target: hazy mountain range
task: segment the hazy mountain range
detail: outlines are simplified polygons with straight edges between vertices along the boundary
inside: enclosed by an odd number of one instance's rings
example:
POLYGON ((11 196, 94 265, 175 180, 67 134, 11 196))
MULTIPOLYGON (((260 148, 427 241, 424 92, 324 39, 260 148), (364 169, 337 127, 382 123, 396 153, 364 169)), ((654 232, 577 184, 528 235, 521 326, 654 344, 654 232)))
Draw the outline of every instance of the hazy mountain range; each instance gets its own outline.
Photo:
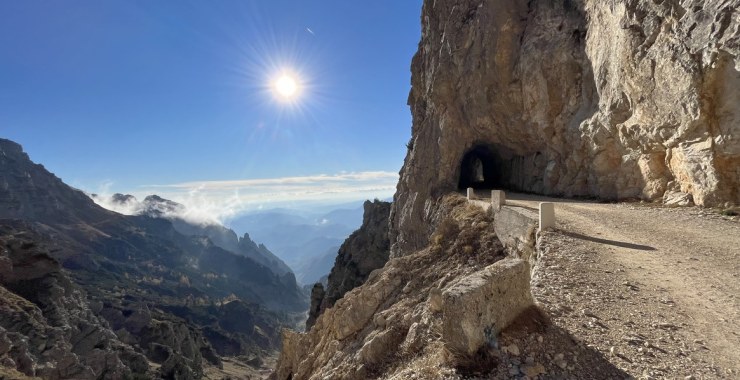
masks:
POLYGON ((293 272, 299 284, 312 284, 328 274, 335 260, 340 244, 361 225, 363 210, 361 201, 336 204, 325 204, 317 206, 305 205, 304 209, 284 208, 276 208, 251 212, 237 217, 226 223, 227 227, 214 221, 195 220, 191 218, 187 206, 155 195, 149 195, 140 201, 132 195, 116 194, 106 196, 95 194, 88 195, 98 204, 110 210, 129 215, 141 215, 169 220, 179 233, 189 236, 204 236, 217 246, 226 250, 251 258, 267 267, 278 275, 293 272))
POLYGON ((187 236, 204 236, 217 246, 231 252, 248 257, 265 266, 279 276, 292 271, 285 263, 262 244, 255 243, 250 237, 248 233, 244 233, 242 237, 238 237, 234 231, 219 224, 194 222, 182 217, 186 211, 186 206, 170 200, 164 199, 156 195, 149 195, 141 202, 132 195, 117 194, 107 197, 95 194, 89 196, 100 205, 109 209, 129 215, 143 215, 155 218, 163 218, 171 221, 174 228, 180 233, 187 236))
POLYGON ((292 268, 299 283, 312 284, 329 273, 336 257, 339 247, 346 238, 361 225, 363 214, 362 201, 340 204, 329 210, 316 209, 308 211, 283 208, 265 210, 244 215, 227 223, 230 228, 236 231, 247 231, 252 239, 265 245, 292 268))
MULTIPOLYGON (((308 306, 307 296, 298 285, 292 272, 263 246, 256 244, 246 235, 241 238, 222 226, 200 226, 165 216, 182 205, 156 197, 149 197, 142 202, 147 211, 138 215, 122 215, 99 206, 83 192, 70 187, 40 165, 32 162, 19 144, 0 138, 0 225, 5 226, 0 249, 0 291, 7 295, 0 299, 0 331, 3 341, 9 339, 19 372, 34 374, 34 360, 63 360, 57 355, 44 359, 43 352, 27 346, 29 341, 55 341, 62 351, 71 349, 82 362, 47 363, 51 369, 73 364, 80 374, 92 374, 108 370, 105 363, 121 363, 114 370, 168 378, 178 374, 190 374, 182 378, 200 378, 204 364, 221 365, 217 355, 260 355, 261 350, 272 350, 278 346, 280 327, 293 325, 308 306), (92 312, 96 317, 84 317, 77 326, 81 334, 96 334, 86 338, 84 347, 69 335, 44 335, 28 324, 41 320, 51 332, 69 328, 72 316, 92 312), (69 294, 79 294, 80 289, 84 294, 66 301, 69 294), (151 368, 146 361, 159 364, 151 368), (101 317, 107 322, 94 322, 101 317), (82 325, 86 319, 91 326, 82 325)), ((132 197, 117 195, 119 203, 137 201, 132 197)))

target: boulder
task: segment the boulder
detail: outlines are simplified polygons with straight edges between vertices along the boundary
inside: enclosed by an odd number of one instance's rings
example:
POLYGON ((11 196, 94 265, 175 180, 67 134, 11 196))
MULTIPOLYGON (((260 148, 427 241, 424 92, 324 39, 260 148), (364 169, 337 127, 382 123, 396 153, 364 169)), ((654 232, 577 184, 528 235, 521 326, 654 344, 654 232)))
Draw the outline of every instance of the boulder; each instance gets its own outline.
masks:
POLYGON ((460 279, 443 292, 442 317, 442 338, 452 353, 470 356, 486 344, 493 346, 499 332, 510 324, 520 314, 533 305, 533 300, 530 290, 530 277, 528 265, 520 259, 508 258, 491 265, 482 270, 460 279))

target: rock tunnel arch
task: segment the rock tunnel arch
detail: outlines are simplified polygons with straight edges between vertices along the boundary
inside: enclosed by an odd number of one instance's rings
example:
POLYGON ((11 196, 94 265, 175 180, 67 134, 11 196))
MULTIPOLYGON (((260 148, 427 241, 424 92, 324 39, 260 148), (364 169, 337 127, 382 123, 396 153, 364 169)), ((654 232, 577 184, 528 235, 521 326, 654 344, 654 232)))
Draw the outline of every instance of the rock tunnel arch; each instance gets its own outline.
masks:
POLYGON ((506 147, 496 144, 477 143, 470 148, 461 157, 458 170, 458 189, 463 190, 470 188, 485 190, 498 189, 539 193, 544 193, 543 176, 547 162, 544 155, 538 151, 534 151, 528 154, 521 155, 506 147))
POLYGON ((465 189, 471 187, 475 189, 491 189, 501 186, 500 159, 493 149, 485 145, 476 145, 465 153, 460 161, 458 189, 465 189))

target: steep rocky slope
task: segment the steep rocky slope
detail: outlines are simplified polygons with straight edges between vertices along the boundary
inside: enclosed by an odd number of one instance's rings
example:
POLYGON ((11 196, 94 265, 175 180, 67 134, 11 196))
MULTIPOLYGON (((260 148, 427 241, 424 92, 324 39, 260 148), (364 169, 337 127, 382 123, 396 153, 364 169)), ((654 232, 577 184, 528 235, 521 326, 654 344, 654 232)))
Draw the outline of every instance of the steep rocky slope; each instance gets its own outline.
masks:
POLYGON ((465 186, 496 187, 553 195, 598 197, 602 199, 689 200, 706 207, 740 202, 740 20, 738 0, 602 1, 593 0, 545 1, 534 0, 466 1, 424 1, 421 42, 412 63, 412 88, 409 99, 413 117, 412 135, 394 201, 391 231, 394 256, 412 252, 426 245, 431 230, 430 217, 441 195, 465 186))
POLYGON ((520 280, 529 282, 529 275, 523 262, 504 258, 503 246, 490 228, 491 217, 481 209, 466 202, 463 197, 449 196, 443 201, 438 216, 443 221, 433 236, 434 243, 418 252, 388 261, 384 267, 371 273, 364 284, 350 291, 319 316, 314 326, 305 334, 284 330, 283 347, 273 378, 280 380, 293 379, 320 379, 415 378, 432 379, 459 378, 458 374, 470 374, 475 368, 479 347, 487 347, 484 338, 499 331, 511 317, 525 311, 518 307, 532 302, 528 285, 493 273, 500 269, 515 271, 520 280), (486 312, 478 307, 507 298, 513 299, 499 305, 507 316, 491 317, 502 326, 492 326, 488 315, 475 320, 486 312), (493 299, 477 290, 489 287, 497 288, 498 298, 493 299))
POLYGON ((225 250, 203 236, 189 237, 178 232, 169 220, 144 216, 125 216, 101 208, 81 192, 69 187, 41 166, 33 163, 17 144, 0 138, 0 218, 10 218, 1 223, 6 226, 21 221, 34 235, 48 238, 50 255, 61 264, 73 281, 88 294, 90 311, 106 319, 120 341, 135 347, 151 361, 160 365, 159 377, 198 378, 206 365, 221 365, 217 354, 259 356, 263 350, 273 350, 278 344, 279 327, 294 323, 285 315, 302 313, 309 305, 291 273, 278 275, 252 259, 225 250))
POLYGON ((0 224, 0 369, 0 378, 13 378, 17 375, 36 376, 46 379, 114 379, 137 374, 146 374, 148 366, 146 357, 120 341, 105 321, 89 308, 85 295, 65 274, 58 263, 49 254, 48 239, 36 233, 25 223, 2 220, 0 224), (2 373, 13 369, 17 371, 16 375, 2 373))
POLYGON ((326 290, 321 283, 316 284, 312 290, 311 306, 307 323, 307 330, 311 327, 316 319, 323 311, 332 306, 349 291, 363 284, 373 270, 383 267, 387 261, 390 253, 390 244, 388 238, 388 220, 390 212, 390 203, 376 200, 374 202, 366 201, 364 205, 364 211, 363 222, 360 228, 349 236, 341 246, 336 257, 334 265, 329 275, 326 290))
POLYGON ((66 224, 71 225, 89 220, 107 220, 116 214, 99 207, 94 207, 83 192, 72 189, 55 176, 47 171, 42 165, 33 163, 20 145, 9 140, 0 138, 0 204, 0 210, 2 218, 41 221, 51 224, 66 224))
MULTIPOLYGON (((127 216, 106 210, 96 204, 82 192, 71 188, 41 166, 32 162, 19 145, 7 140, 0 140, 0 217, 34 222, 51 234, 56 234, 66 245, 54 253, 64 267, 75 270, 75 276, 86 277, 85 272, 98 277, 100 271, 111 270, 116 277, 130 270, 159 279, 174 266, 183 273, 169 273, 175 286, 181 282, 181 276, 193 275, 187 282, 202 283, 203 288, 191 296, 228 297, 232 292, 248 301, 263 303, 273 309, 293 311, 305 310, 304 296, 290 274, 278 276, 250 258, 232 254, 202 236, 190 238, 180 234, 168 220, 146 216, 127 216), (212 270, 215 279, 209 279, 203 276, 212 270)), ((141 281, 152 282, 141 277, 141 281)), ((135 283, 137 279, 127 279, 135 283)))

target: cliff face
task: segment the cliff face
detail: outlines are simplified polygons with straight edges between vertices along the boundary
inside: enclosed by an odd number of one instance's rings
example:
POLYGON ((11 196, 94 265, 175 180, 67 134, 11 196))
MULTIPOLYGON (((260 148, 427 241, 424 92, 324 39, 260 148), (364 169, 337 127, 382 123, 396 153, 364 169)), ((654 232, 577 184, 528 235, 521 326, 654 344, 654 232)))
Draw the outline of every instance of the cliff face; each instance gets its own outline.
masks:
POLYGON ((337 300, 343 297, 345 293, 363 284, 373 270, 383 267, 389 258, 390 250, 390 245, 388 237, 388 223, 391 203, 377 200, 373 202, 365 201, 364 206, 363 223, 359 229, 351 234, 340 247, 333 267, 329 275, 327 287, 325 293, 322 286, 314 286, 312 293, 311 306, 307 323, 307 330, 311 327, 316 319, 324 310, 333 306, 337 300))
POLYGON ((482 309, 496 309, 515 315, 521 311, 520 305, 530 303, 528 270, 523 262, 504 258, 504 249, 490 226, 492 220, 490 215, 459 196, 451 195, 442 200, 438 216, 443 220, 433 237, 434 243, 425 249, 400 258, 391 259, 380 269, 373 271, 361 285, 347 292, 315 320, 315 325, 304 334, 283 329, 283 348, 272 379, 281 380, 294 379, 457 379, 457 368, 465 373, 469 358, 475 361, 474 352, 483 344, 483 336, 495 335, 509 321, 487 315, 482 309), (509 266, 520 269, 519 282, 510 281, 509 277, 492 273, 509 266), (512 299, 518 302, 499 303, 502 299, 512 299), (489 308, 492 303, 501 307, 489 308))
POLYGON ((441 194, 472 185, 568 196, 590 196, 606 199, 642 198, 648 201, 690 196, 697 205, 714 206, 740 201, 740 1, 621 1, 573 0, 557 2, 535 0, 469 1, 436 0, 423 2, 421 43, 412 63, 412 88, 409 99, 413 117, 412 137, 393 205, 391 232, 394 256, 424 247, 433 228, 431 219, 441 194))

